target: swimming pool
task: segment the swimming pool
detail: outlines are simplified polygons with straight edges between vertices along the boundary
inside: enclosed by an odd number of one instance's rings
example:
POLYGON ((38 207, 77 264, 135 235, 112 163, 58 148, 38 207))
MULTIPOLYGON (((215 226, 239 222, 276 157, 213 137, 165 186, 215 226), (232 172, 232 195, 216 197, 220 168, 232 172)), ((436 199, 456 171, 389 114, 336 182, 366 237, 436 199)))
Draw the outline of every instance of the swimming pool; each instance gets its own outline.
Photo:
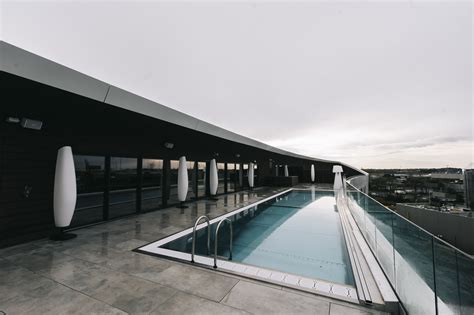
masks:
MULTIPOLYGON (((207 238, 207 224, 203 223, 197 226, 195 245, 196 263, 210 265, 214 252, 214 237, 217 224, 225 217, 232 222, 233 235, 232 246, 232 261, 228 261, 230 238, 229 223, 225 223, 219 231, 217 251, 218 257, 218 267, 263 276, 266 270, 268 278, 289 282, 297 282, 300 286, 305 283, 308 288, 327 287, 326 291, 336 291, 339 287, 342 295, 351 297, 355 296, 353 275, 342 226, 333 191, 323 191, 291 190, 277 196, 251 206, 239 209, 210 221, 211 244, 208 255, 207 238)), ((185 230, 143 247, 138 250, 190 261, 192 244, 192 228, 185 230)))

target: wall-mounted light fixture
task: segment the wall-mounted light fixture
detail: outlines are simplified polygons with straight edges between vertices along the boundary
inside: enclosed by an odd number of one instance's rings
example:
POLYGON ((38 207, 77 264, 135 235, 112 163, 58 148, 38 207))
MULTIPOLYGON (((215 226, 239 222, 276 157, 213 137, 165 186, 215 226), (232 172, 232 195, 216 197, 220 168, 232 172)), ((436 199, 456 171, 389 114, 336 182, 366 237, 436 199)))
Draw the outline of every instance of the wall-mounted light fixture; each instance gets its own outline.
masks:
POLYGON ((16 117, 8 117, 4 120, 8 123, 20 123, 20 118, 16 117))
POLYGON ((173 149, 174 147, 174 143, 166 142, 162 145, 167 149, 173 149))
POLYGON ((240 158, 240 154, 237 153, 235 156, 237 157, 235 158, 240 158))
POLYGON ((23 128, 37 130, 41 130, 43 122, 38 120, 35 120, 27 118, 22 118, 20 122, 20 124, 23 128))

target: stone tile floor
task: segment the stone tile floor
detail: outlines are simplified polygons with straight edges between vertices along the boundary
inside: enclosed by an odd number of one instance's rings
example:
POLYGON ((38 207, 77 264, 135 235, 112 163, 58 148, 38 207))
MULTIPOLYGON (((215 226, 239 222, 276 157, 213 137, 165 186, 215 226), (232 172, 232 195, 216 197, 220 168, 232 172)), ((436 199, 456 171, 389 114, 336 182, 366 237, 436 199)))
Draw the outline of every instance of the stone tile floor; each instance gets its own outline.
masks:
POLYGON ((204 213, 211 218, 272 195, 280 189, 262 188, 251 192, 241 192, 219 197, 218 201, 201 200, 190 204, 188 209, 169 208, 145 214, 138 215, 76 230, 77 238, 63 242, 40 240, 0 250, 0 314, 83 314, 270 314, 381 314, 372 309, 274 285, 246 279, 180 263, 133 252, 133 249, 193 225, 195 219, 204 213))

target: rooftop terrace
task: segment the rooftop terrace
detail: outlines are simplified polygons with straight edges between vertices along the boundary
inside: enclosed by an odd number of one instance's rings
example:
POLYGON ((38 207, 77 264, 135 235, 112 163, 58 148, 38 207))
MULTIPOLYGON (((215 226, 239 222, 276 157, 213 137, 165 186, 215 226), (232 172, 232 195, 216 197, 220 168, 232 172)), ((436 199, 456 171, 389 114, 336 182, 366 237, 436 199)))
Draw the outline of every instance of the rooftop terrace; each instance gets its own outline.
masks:
POLYGON ((168 208, 150 213, 133 216, 76 230, 78 238, 65 242, 55 242, 48 240, 40 240, 0 250, 0 310, 7 314, 59 314, 74 313, 127 314, 240 313, 264 314, 268 313, 329 314, 384 314, 370 308, 288 288, 193 266, 169 260, 136 253, 133 249, 191 226, 196 218, 204 214, 212 218, 270 196, 282 190, 277 188, 262 188, 249 192, 240 192, 223 196, 217 201, 202 200, 190 203, 187 209, 168 208))

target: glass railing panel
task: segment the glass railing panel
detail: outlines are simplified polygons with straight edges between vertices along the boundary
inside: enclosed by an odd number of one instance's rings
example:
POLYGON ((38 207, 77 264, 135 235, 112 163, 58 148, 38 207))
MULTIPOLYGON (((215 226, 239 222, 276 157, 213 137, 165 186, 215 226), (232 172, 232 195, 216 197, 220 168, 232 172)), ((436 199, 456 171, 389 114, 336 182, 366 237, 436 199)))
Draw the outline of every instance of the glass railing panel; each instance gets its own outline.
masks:
POLYGON ((433 240, 431 236, 419 228, 407 221, 395 215, 393 220, 395 275, 395 288, 402 302, 409 314, 435 314, 436 310, 435 305, 434 280, 433 259, 433 240))
POLYGON ((363 194, 359 192, 350 192, 349 195, 350 199, 351 197, 352 205, 351 209, 352 211, 353 217, 356 222, 361 229, 362 233, 366 234, 365 233, 366 226, 365 225, 365 210, 360 205, 362 199, 365 198, 363 194))
POLYGON ((376 227, 376 256, 378 260, 385 272, 390 281, 394 283, 395 279, 394 272, 394 255, 393 236, 393 232, 392 225, 393 227, 394 214, 384 210, 385 209, 380 209, 381 211, 371 213, 375 217, 376 227))
POLYGON ((382 268, 385 272, 407 312, 411 314, 474 314, 474 259, 441 240, 390 210, 360 191, 354 192, 348 192, 350 209, 353 216, 382 268))
POLYGON ((460 294, 459 287, 457 253, 452 247, 434 238, 434 251, 435 273, 437 299, 438 313, 441 314, 460 314, 460 294))
POLYGON ((474 314, 474 264, 473 259, 466 256, 458 252, 456 256, 458 265, 458 271, 460 303, 460 311, 461 315, 474 314))

